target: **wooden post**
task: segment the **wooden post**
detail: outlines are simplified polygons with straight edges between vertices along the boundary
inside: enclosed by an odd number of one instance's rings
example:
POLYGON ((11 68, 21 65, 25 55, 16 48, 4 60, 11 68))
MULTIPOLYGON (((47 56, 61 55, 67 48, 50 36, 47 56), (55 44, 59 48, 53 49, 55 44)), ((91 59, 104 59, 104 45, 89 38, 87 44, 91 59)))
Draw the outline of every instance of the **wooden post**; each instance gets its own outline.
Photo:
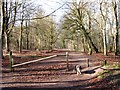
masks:
POLYGON ((66 52, 66 60, 67 70, 69 70, 69 65, 68 56, 68 52, 66 52))
POLYGON ((105 59, 104 61, 104 65, 107 65, 107 61, 105 59))
POLYGON ((86 60, 87 66, 88 68, 89 66, 89 59, 86 60))
POLYGON ((12 67, 14 63, 14 61, 12 55, 12 50, 11 52, 10 50, 9 55, 10 67, 11 71, 14 71, 14 68, 12 67))
POLYGON ((14 64, 14 59, 12 57, 11 62, 11 72, 15 71, 14 70, 14 67, 12 67, 14 64))

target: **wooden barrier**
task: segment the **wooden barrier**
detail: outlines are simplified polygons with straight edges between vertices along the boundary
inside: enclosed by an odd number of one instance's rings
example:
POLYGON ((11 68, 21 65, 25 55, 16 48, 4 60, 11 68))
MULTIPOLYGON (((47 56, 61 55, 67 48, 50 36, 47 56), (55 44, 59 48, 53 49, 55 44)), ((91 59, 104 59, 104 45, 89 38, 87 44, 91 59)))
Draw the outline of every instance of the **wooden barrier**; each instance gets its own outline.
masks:
POLYGON ((12 69, 13 68, 21 66, 28 64, 33 63, 44 60, 49 59, 55 57, 57 57, 57 55, 53 55, 51 56, 39 59, 26 62, 20 64, 12 65, 12 69))
POLYGON ((14 68, 12 67, 14 63, 13 56, 12 55, 12 51, 9 51, 9 55, 10 67, 11 71, 14 71, 14 68))
POLYGON ((104 65, 107 65, 107 60, 104 60, 104 65))
POLYGON ((68 71, 69 69, 69 63, 68 58, 69 54, 70 53, 66 52, 66 66, 68 71))
POLYGON ((87 67, 89 67, 89 63, 90 61, 87 57, 86 61, 87 67))

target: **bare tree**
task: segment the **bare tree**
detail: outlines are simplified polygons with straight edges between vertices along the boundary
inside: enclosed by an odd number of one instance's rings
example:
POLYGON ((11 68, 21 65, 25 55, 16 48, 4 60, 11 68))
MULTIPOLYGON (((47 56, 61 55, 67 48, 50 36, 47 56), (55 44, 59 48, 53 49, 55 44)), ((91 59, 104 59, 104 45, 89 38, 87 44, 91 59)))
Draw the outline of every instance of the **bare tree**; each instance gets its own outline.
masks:
POLYGON ((5 22, 4 18, 5 14, 4 16, 4 1, 2 0, 1 3, 1 8, 0 6, 1 10, 1 24, 0 37, 0 59, 3 59, 3 38, 4 26, 4 20, 5 22))
POLYGON ((21 24, 20 31, 19 44, 19 52, 22 52, 22 42, 23 36, 22 35, 23 31, 23 27, 24 17, 24 3, 25 5, 24 0, 22 0, 22 6, 21 19, 21 24))
POLYGON ((6 0, 5 7, 4 6, 5 10, 5 13, 4 11, 5 15, 5 21, 4 26, 5 30, 4 31, 5 35, 6 47, 6 51, 9 52, 10 48, 10 35, 12 30, 13 30, 15 23, 17 10, 18 2, 15 1, 15 5, 14 6, 11 0, 10 0, 10 4, 8 8, 8 1, 6 0), (12 21, 12 22, 11 23, 11 21, 12 21))
POLYGON ((115 55, 118 55, 119 49, 119 24, 118 17, 118 13, 117 9, 118 11, 117 5, 117 1, 114 1, 112 2, 114 13, 116 24, 116 30, 114 38, 114 49, 115 55))
POLYGON ((89 53, 90 55, 92 52, 92 48, 97 54, 98 50, 93 41, 89 33, 89 30, 91 30, 91 17, 89 11, 86 6, 87 6, 88 3, 84 3, 80 1, 78 5, 76 2, 71 3, 73 4, 72 5, 68 5, 70 9, 71 12, 67 14, 67 19, 69 23, 67 23, 71 25, 68 25, 68 28, 72 28, 74 30, 80 30, 83 35, 84 35, 85 39, 86 40, 88 45, 89 53), (89 23, 87 23, 85 22, 85 18, 87 18, 87 19, 89 23), (88 27, 89 28, 86 27, 87 25, 88 27))
MULTIPOLYGON (((106 12, 108 11, 105 11, 106 14, 104 16, 103 11, 102 6, 103 8, 102 4, 103 4, 103 0, 100 4, 100 9, 102 17, 104 21, 103 24, 104 24, 103 27, 102 31, 103 35, 103 42, 104 46, 103 44, 104 48, 104 51, 103 49, 104 55, 107 55, 107 44, 106 33, 106 29, 107 17, 106 15, 108 14, 106 12)), ((104 2, 105 6, 106 4, 106 2, 104 2)), ((106 8, 105 7, 105 9, 106 9, 106 8)))

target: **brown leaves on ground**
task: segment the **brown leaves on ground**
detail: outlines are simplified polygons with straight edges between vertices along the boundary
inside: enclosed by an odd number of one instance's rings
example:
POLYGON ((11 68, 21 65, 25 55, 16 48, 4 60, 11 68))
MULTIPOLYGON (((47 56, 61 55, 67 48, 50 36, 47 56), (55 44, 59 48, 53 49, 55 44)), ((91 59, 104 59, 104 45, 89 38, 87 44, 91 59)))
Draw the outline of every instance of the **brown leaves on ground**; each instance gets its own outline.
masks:
MULTIPOLYGON (((54 64, 50 64, 46 62, 40 63, 36 63, 19 67, 16 68, 14 73, 10 72, 9 65, 9 57, 4 51, 4 55, 5 57, 2 63, 3 71, 3 80, 7 82, 10 79, 4 77, 11 77, 12 74, 14 78, 13 80, 16 81, 30 82, 37 81, 50 81, 54 79, 56 79, 55 80, 59 78, 63 75, 67 75, 62 79, 66 79, 69 76, 74 76, 71 74, 66 73, 66 63, 64 62, 60 62, 63 58, 56 58, 56 60, 58 59, 58 61, 55 61, 53 59, 52 63, 54 61, 54 64), (59 64, 58 62, 59 61, 59 64)), ((14 64, 21 63, 28 61, 34 60, 37 59, 48 56, 58 54, 64 53, 64 55, 66 51, 60 50, 54 50, 51 52, 49 52, 45 50, 40 52, 38 51, 33 51, 25 50, 21 53, 20 53, 17 51, 13 51, 14 61, 15 61, 14 64)), ((87 82, 87 88, 93 88, 91 89, 102 88, 100 89, 107 88, 104 90, 118 90, 115 88, 117 87, 113 85, 116 83, 110 81, 111 79, 111 77, 107 76, 106 78, 102 79, 97 78, 97 77, 92 79, 87 82)), ((89 58, 93 60, 103 61, 106 60, 110 62, 116 62, 120 61, 120 55, 116 56, 115 57, 113 53, 109 53, 108 56, 105 56, 101 53, 97 53, 92 55, 91 56, 86 54, 82 54, 81 58, 89 58)), ((77 57, 70 56, 71 60, 73 57, 73 59, 77 57)), ((69 62, 72 64, 73 63, 77 61, 71 62, 73 61, 69 62)), ((118 77, 117 79, 120 77, 118 76, 116 77, 118 77)), ((95 65, 99 65, 99 62, 98 64, 95 65)), ((81 82, 80 84, 82 84, 81 82)))
POLYGON ((92 55, 93 56, 100 60, 105 60, 113 62, 119 62, 120 60, 120 55, 119 53, 116 57, 114 54, 115 53, 108 53, 108 56, 105 56, 101 53, 97 53, 92 55))

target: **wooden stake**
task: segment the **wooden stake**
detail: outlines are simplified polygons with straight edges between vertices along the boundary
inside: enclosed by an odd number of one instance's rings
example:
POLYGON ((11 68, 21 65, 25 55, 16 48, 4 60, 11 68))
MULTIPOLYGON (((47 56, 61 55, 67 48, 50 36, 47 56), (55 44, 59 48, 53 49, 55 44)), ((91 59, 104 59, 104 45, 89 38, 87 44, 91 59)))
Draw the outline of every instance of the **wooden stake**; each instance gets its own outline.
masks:
POLYGON ((14 59, 12 57, 11 62, 11 72, 15 71, 14 70, 14 66, 13 68, 14 63, 14 59))
POLYGON ((14 63, 13 57, 12 54, 12 50, 11 52, 10 50, 9 55, 10 67, 11 71, 14 71, 14 68, 12 67, 14 63))
POLYGON ((66 52, 66 60, 67 70, 69 70, 69 65, 68 56, 68 52, 66 52))
POLYGON ((104 61, 104 65, 107 65, 107 61, 105 59, 104 61))
POLYGON ((88 68, 89 66, 89 59, 86 60, 87 66, 88 68))

